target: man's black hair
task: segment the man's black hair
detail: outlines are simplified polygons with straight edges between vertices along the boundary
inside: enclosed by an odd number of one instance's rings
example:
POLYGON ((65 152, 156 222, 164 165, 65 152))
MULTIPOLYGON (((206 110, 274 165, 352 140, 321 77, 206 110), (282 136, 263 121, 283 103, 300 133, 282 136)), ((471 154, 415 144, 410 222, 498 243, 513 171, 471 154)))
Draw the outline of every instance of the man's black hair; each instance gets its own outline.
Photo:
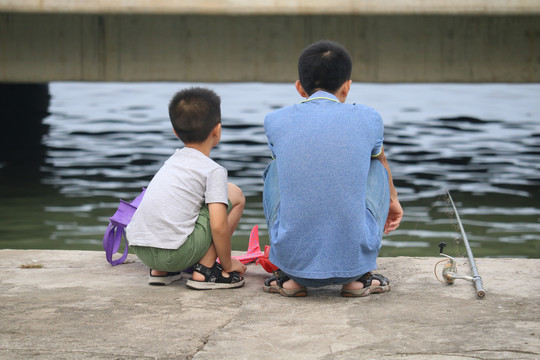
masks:
POLYGON ((213 91, 205 88, 197 87, 185 89, 175 94, 171 100, 169 106, 169 116, 173 127, 180 140, 185 143, 200 143, 205 141, 215 126, 221 122, 220 97, 213 91))
POLYGON ((335 42, 329 41, 320 41, 311 45, 304 49, 298 60, 298 65, 299 79, 302 86, 309 96, 317 90, 324 90, 331 93, 335 93, 343 84, 351 78, 352 66, 352 61, 350 56, 344 47, 335 42))

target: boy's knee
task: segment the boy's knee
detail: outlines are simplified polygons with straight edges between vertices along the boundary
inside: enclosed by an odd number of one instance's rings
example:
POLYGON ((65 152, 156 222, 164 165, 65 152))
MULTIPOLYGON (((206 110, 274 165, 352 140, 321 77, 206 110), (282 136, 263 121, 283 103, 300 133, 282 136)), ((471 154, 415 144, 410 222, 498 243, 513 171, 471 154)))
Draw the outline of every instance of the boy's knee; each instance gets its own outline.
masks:
POLYGON ((228 183, 228 193, 229 199, 234 207, 239 205, 244 206, 246 201, 245 197, 242 191, 237 185, 230 183, 228 183))

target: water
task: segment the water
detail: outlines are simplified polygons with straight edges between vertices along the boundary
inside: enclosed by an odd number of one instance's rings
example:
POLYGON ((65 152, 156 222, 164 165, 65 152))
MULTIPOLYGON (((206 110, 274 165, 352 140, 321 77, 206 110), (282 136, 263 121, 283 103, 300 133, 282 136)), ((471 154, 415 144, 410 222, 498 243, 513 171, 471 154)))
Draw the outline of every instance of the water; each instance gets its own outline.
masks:
MULTIPOLYGON (((383 240, 382 256, 437 256, 439 241, 447 241, 447 253, 462 256, 466 251, 460 242, 455 220, 443 195, 450 189, 476 257, 540 257, 540 84, 519 85, 497 84, 478 85, 462 84, 353 84, 348 101, 366 104, 379 110, 385 121, 385 148, 405 214, 401 227, 383 240)), ((15 167, 15 171, 6 166, 0 168, 0 248, 101 250, 101 242, 108 218, 115 212, 118 198, 132 200, 180 143, 172 133, 167 113, 167 103, 175 91, 194 84, 171 83, 51 83, 51 115, 43 121, 51 127, 44 140, 47 155, 40 164, 15 167)), ((261 174, 270 159, 262 126, 265 114, 272 110, 301 100, 291 84, 230 83, 226 84, 197 84, 211 87, 222 96, 223 133, 222 142, 210 155, 228 169, 231 181, 243 188, 248 200, 244 216, 233 239, 233 248, 246 249, 248 234, 254 225, 260 225, 262 245, 269 242, 261 202, 262 181, 261 174)))

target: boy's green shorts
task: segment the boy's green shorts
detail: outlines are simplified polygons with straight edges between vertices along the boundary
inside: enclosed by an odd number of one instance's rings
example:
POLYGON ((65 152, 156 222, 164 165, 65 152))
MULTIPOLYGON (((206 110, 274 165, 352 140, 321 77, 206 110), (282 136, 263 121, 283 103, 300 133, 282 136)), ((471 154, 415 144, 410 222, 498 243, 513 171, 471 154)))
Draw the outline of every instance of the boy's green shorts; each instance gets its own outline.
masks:
MULTIPOLYGON (((212 242, 209 212, 208 208, 205 204, 202 208, 196 221, 194 231, 188 237, 185 243, 177 249, 165 249, 141 246, 130 246, 140 261, 151 269, 162 271, 173 272, 181 271, 194 265, 206 254, 212 242)), ((228 213, 232 208, 232 204, 229 199, 228 206, 228 213)))

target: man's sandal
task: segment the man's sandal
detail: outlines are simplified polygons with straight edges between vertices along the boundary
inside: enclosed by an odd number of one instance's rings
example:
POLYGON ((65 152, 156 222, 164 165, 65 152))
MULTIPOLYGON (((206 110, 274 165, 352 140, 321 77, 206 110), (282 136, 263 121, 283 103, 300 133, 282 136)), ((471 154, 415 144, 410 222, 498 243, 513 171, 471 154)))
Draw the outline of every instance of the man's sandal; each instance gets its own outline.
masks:
POLYGON ((371 294, 378 294, 390 291, 390 283, 389 279, 380 274, 372 274, 370 271, 354 281, 360 281, 364 286, 363 288, 354 290, 341 290, 341 296, 348 297, 362 297, 367 296, 371 294), (379 285, 372 284, 373 280, 379 281, 379 285))
POLYGON ((205 279, 204 281, 198 281, 191 279, 187 281, 186 286, 189 288, 197 290, 204 290, 225 289, 238 288, 243 286, 245 282, 244 278, 236 272, 230 272, 228 277, 224 277, 222 273, 223 269, 221 265, 217 262, 210 268, 209 268, 199 263, 195 264, 192 270, 203 275, 205 279))
POLYGON ((278 269, 279 270, 274 271, 273 274, 266 279, 265 284, 263 288, 264 292, 271 293, 278 293, 283 296, 290 297, 302 297, 307 295, 307 288, 303 286, 297 289, 289 289, 283 288, 283 284, 291 278, 278 269), (275 286, 270 284, 275 281, 275 286))
POLYGON ((179 281, 182 277, 180 272, 169 272, 165 275, 152 275, 152 269, 150 269, 149 281, 149 285, 168 285, 175 281, 179 281))

